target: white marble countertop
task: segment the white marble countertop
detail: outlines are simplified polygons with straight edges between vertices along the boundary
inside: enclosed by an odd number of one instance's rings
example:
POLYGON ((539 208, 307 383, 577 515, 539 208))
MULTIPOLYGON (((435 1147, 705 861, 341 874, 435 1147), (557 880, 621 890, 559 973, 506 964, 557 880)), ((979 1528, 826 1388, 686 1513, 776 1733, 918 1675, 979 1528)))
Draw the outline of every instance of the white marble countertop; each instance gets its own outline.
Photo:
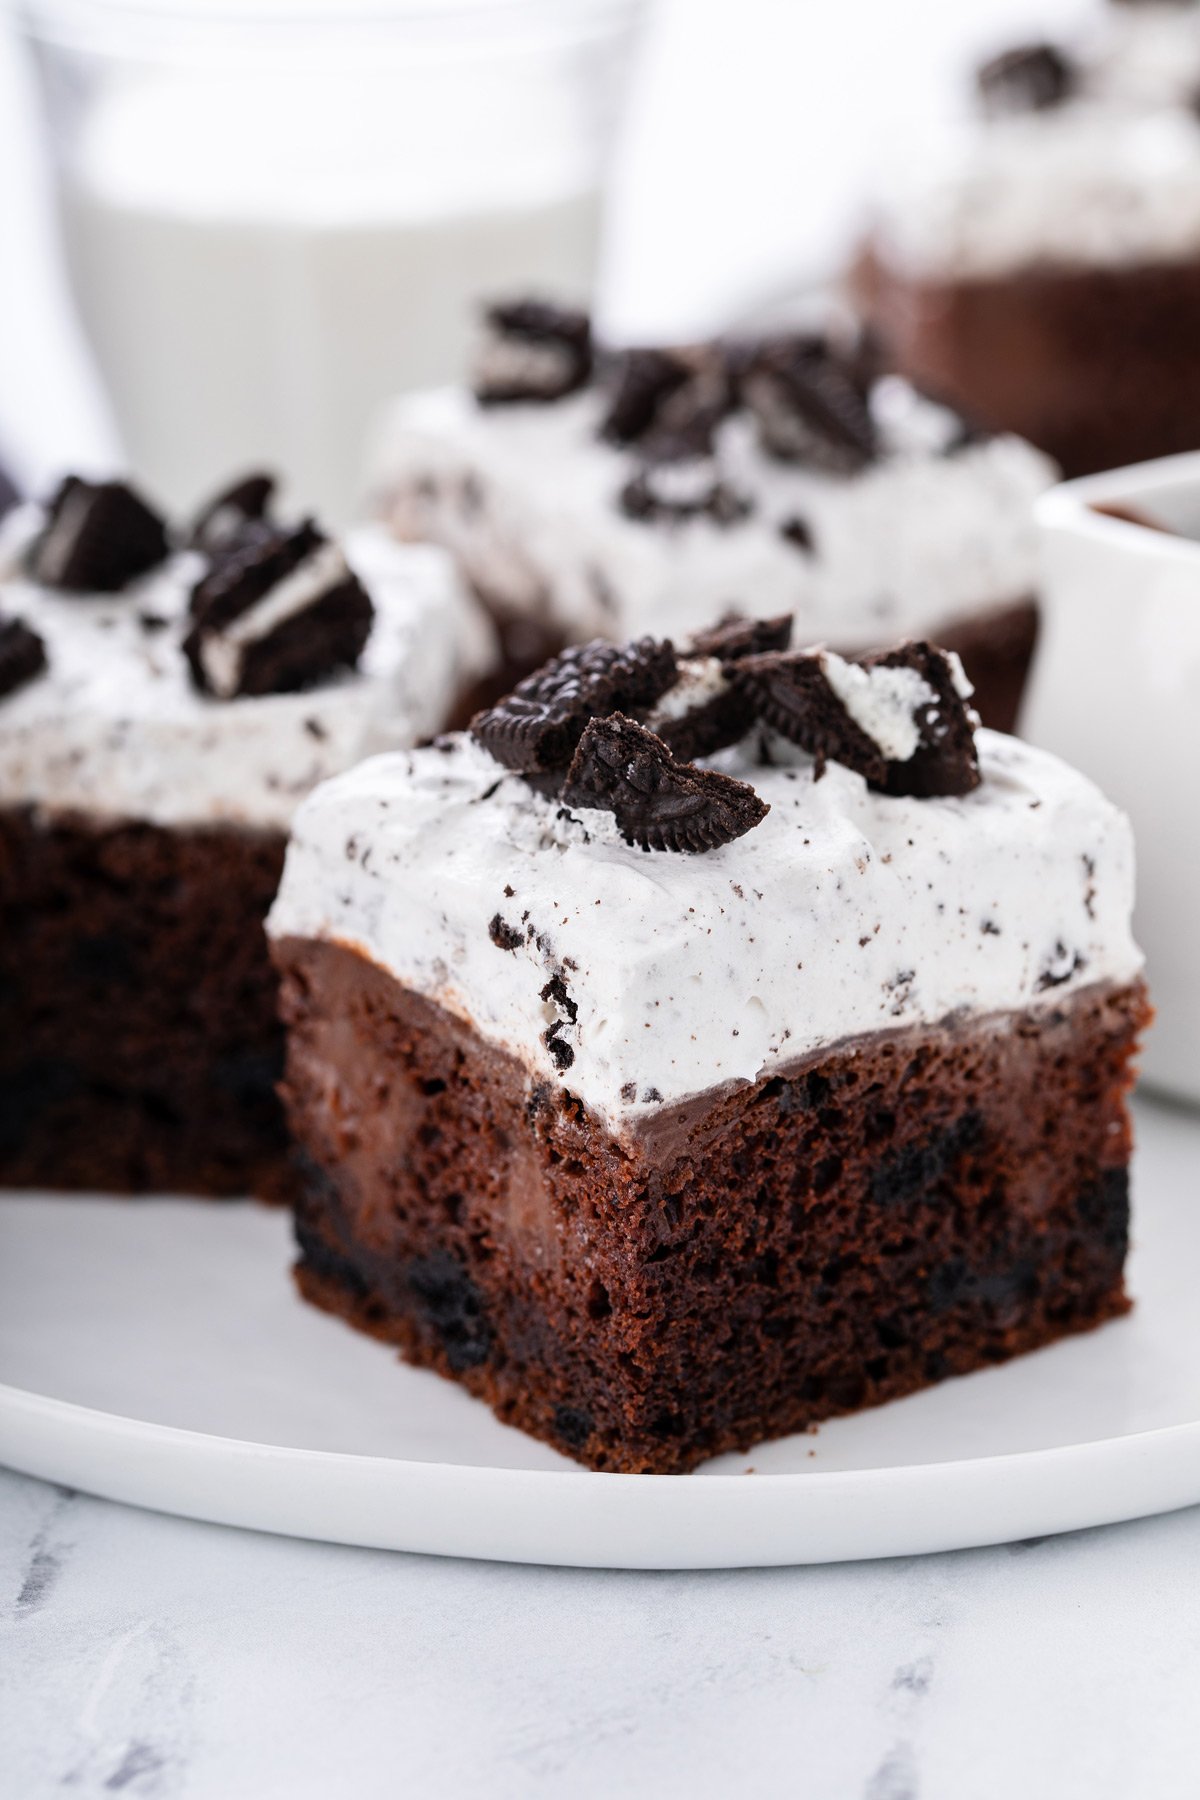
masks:
POLYGON ((0 1792, 7 1800, 124 1795, 131 1800, 314 1800, 318 1797, 520 1800, 754 1795, 849 1800, 1194 1800, 1200 1785, 1200 1509, 1063 1538, 920 1559, 802 1569, 698 1574, 587 1572, 443 1561, 263 1537, 130 1510, 0 1471, 0 1792))

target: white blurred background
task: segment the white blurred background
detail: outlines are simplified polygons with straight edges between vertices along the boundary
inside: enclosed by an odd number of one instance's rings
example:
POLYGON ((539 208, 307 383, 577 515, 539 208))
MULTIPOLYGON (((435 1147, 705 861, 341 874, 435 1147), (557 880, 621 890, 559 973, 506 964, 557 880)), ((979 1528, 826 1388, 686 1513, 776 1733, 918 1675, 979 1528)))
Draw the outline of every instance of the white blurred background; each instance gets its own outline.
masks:
MULTIPOLYGON (((836 273, 880 171, 964 100, 972 63, 989 50, 1053 33, 1089 9, 1079 0, 916 0, 907 6, 886 0, 652 0, 632 79, 609 190, 597 309, 605 330, 616 339, 667 338, 705 332, 836 273)), ((37 97, 11 15, 0 10, 0 216, 5 222, 4 280, 0 283, 0 452, 25 488, 38 490, 66 466, 117 467, 122 450, 67 296, 55 230, 37 97)))

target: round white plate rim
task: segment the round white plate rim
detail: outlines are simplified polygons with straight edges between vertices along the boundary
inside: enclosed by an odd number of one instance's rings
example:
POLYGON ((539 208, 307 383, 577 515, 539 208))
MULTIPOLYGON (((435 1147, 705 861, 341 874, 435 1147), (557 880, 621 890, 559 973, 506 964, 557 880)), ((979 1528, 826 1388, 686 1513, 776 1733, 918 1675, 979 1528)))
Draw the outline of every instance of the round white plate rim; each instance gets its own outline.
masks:
POLYGON ((953 1550, 1115 1523, 1200 1502, 1200 1419, 1069 1445, 925 1464, 712 1478, 540 1471, 431 1462, 266 1444, 138 1420, 0 1384, 0 1458, 21 1471, 109 1498, 199 1520, 339 1543, 481 1559, 582 1567, 709 1568, 856 1560, 953 1550), (490 1499, 489 1539, 480 1539, 479 1507, 490 1499), (745 1552, 729 1555, 732 1517, 745 1552), (287 1480, 302 1469, 304 1483, 287 1480))

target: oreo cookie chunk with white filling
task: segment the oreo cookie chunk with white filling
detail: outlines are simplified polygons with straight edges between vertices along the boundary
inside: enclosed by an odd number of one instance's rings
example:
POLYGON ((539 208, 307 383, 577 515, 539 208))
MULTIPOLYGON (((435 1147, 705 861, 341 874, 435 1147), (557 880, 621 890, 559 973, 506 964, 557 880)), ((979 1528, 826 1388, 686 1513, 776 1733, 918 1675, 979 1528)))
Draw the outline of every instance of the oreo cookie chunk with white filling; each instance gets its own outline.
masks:
POLYGON ((372 629, 374 610, 370 597, 347 563, 343 549, 308 520, 293 530, 265 531, 223 553, 192 591, 190 610, 193 623, 183 645, 196 687, 221 699, 296 691, 356 665, 372 629))

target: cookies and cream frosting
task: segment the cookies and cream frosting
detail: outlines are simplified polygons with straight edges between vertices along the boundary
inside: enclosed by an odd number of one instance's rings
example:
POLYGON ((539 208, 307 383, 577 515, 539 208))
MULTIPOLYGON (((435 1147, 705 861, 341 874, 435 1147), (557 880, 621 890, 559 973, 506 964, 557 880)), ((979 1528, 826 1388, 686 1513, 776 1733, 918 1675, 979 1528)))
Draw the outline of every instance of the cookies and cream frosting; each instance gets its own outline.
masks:
POLYGON ((465 593, 445 552, 429 546, 400 546, 379 526, 356 527, 343 542, 344 559, 370 597, 375 612, 357 669, 339 671, 299 691, 217 698, 198 690, 184 653, 192 591, 208 566, 201 554, 184 549, 114 593, 58 592, 28 576, 28 552, 46 528, 42 508, 28 505, 7 516, 0 531, 0 618, 35 632, 44 647, 45 668, 0 699, 0 806, 34 805, 47 811, 172 826, 228 823, 285 831, 297 803, 314 785, 371 753, 414 743, 440 728, 460 691, 490 667, 495 654, 491 631, 465 593))
MULTIPOLYGON (((1152 1, 1136 5, 1108 4, 1072 43, 1031 47, 1025 57, 1054 55, 1061 69, 1059 91, 1051 98, 1027 81, 1021 106, 1021 68, 1012 68, 1013 104, 989 108, 996 116, 954 123, 920 151, 895 158, 880 203, 876 242, 885 261, 914 275, 946 279, 988 279, 1024 268, 1108 267, 1180 262, 1200 255, 1200 8, 1152 1)), ((989 65, 1018 64, 1022 51, 989 65)))
POLYGON ((644 467, 636 445, 613 444, 601 434, 609 399, 597 384, 555 401, 484 405, 466 390, 436 390, 396 402, 379 436, 371 475, 378 509, 401 538, 427 538, 449 547, 469 580, 502 614, 530 616, 559 627, 569 638, 624 637, 643 629, 678 639, 729 608, 758 616, 794 613, 798 638, 857 650, 906 635, 920 635, 1031 595, 1037 582, 1032 503, 1056 478, 1051 461, 1017 437, 968 438, 957 415, 917 393, 898 376, 874 381, 868 398, 878 452, 853 474, 771 454, 762 445, 760 427, 746 410, 732 409, 714 425, 711 456, 666 460, 644 467), (621 499, 639 475, 652 487, 640 518, 621 499))
MULTIPOLYGON (((610 812, 561 804, 462 735, 423 749, 376 758, 320 787, 300 805, 269 933, 344 944, 464 1021, 527 1067, 531 1080, 562 1085, 616 1128, 636 1124, 660 1107, 729 1082, 750 1081, 858 1034, 1058 1004, 1086 985, 1134 979, 1143 961, 1132 939, 1133 851, 1129 822, 1088 780, 1047 753, 985 730, 978 734, 980 785, 955 798, 900 798, 871 791, 863 777, 832 761, 818 780, 811 757, 774 737, 764 765, 754 735, 707 765, 750 784, 770 811, 744 836, 699 855, 650 854, 628 843, 610 812)), ((869 701, 879 730, 892 732, 897 710, 883 694, 869 701)))

